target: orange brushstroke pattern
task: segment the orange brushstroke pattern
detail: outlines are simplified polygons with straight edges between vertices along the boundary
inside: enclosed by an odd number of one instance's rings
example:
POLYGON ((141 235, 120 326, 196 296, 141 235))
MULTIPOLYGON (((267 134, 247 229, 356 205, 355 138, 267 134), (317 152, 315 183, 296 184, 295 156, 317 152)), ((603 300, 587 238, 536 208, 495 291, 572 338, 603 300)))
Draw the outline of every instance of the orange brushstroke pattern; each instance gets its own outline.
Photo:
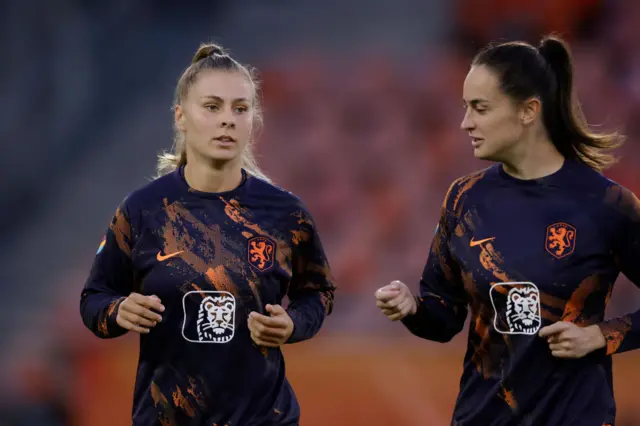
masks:
POLYGON ((194 407, 191 404, 185 397, 182 393, 181 389, 177 386, 176 389, 172 394, 174 405, 178 408, 182 409, 189 417, 194 417, 196 414, 194 407))
POLYGON ((624 317, 608 321, 600 325, 601 330, 605 338, 607 347, 607 356, 617 352, 625 337, 632 327, 632 322, 630 316, 624 316, 624 317))
POLYGON ((115 237, 117 244, 121 251, 130 257, 131 255, 131 227, 129 222, 123 212, 121 208, 118 208, 112 221, 110 225, 110 229, 115 237))
POLYGON ((197 392, 196 385, 196 381, 194 378, 190 377, 188 378, 189 382, 189 386, 187 389, 187 393, 193 397, 196 402, 201 408, 205 408, 205 402, 202 393, 197 392))
POLYGON ((514 412, 517 410, 517 403, 514 395, 513 390, 508 389, 503 385, 500 396, 509 406, 514 412))
POLYGON ((104 317, 98 324, 98 332, 105 337, 109 336, 108 323, 109 319, 113 317, 120 302, 122 302, 125 298, 123 297, 111 302, 107 309, 106 315, 104 317))
POLYGON ((237 291, 237 287, 233 283, 231 279, 225 269, 224 265, 219 265, 213 268, 209 268, 206 272, 205 275, 211 284, 219 291, 226 291, 230 293, 235 295, 237 291))
POLYGON ((590 276, 581 282, 579 286, 574 291, 568 301, 566 302, 564 312, 561 319, 564 321, 574 322, 578 325, 583 326, 589 325, 594 322, 589 320, 589 318, 585 318, 585 314, 584 309, 587 298, 594 293, 599 290, 600 284, 600 278, 597 276, 590 276))
POLYGON ((484 177, 486 171, 481 171, 464 177, 457 180, 454 184, 458 189, 458 191, 453 202, 453 209, 455 212, 458 208, 461 197, 468 191, 480 180, 484 177))
POLYGON ((160 416, 159 420, 162 426, 178 426, 174 418, 173 411, 168 400, 162 393, 160 387, 155 383, 151 383, 151 395, 153 400, 156 407, 160 406, 163 412, 160 416))

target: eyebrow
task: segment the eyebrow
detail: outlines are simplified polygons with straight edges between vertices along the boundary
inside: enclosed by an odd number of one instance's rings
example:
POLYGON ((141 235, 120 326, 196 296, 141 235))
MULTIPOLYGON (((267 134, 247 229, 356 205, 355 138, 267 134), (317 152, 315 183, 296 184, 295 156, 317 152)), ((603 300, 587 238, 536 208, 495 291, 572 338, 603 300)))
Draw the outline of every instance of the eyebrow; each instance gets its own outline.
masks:
MULTIPOLYGON (((203 95, 202 100, 213 100, 217 102, 224 102, 224 101, 221 97, 212 95, 207 95, 209 96, 204 96, 203 95)), ((234 101, 232 102, 249 102, 249 100, 245 98, 237 98, 232 100, 234 101)))
POLYGON ((488 103, 488 100, 484 99, 473 99, 467 103, 473 107, 477 107, 479 104, 484 103, 488 103))

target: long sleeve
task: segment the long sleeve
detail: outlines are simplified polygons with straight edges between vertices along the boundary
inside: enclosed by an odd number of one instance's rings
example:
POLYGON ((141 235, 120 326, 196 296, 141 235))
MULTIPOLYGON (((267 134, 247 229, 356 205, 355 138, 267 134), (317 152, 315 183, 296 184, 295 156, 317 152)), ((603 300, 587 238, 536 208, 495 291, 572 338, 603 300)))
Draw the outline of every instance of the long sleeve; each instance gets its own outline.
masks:
POLYGON ((451 187, 443 205, 441 217, 436 230, 420 282, 419 289, 419 297, 416 297, 417 305, 417 313, 402 320, 412 334, 425 339, 441 342, 447 342, 463 329, 467 313, 467 296, 460 275, 459 269, 449 250, 450 231, 454 219, 453 208, 453 196, 456 190, 455 182, 451 187))
MULTIPOLYGON (((625 189, 619 192, 619 198, 616 203, 622 213, 622 223, 614 252, 620 270, 635 286, 640 287, 640 201, 633 193, 625 189)), ((607 355, 624 352, 640 348, 640 310, 620 317, 607 320, 599 324, 606 341, 606 351, 607 355)))
POLYGON ((116 319, 119 305, 129 295, 133 288, 133 268, 131 260, 131 250, 132 246, 130 222, 124 206, 118 208, 95 258, 88 278, 81 293, 80 308, 82 319, 86 327, 100 338, 114 338, 124 334, 128 331, 117 324, 116 319))
POLYGON ((290 302, 287 311, 294 324, 294 331, 286 343, 293 343, 306 340, 314 336, 320 329, 326 316, 330 314, 332 310, 335 288, 330 267, 317 231, 309 214, 305 212, 299 222, 305 227, 301 230, 293 232, 294 249, 292 278, 288 293, 290 302))

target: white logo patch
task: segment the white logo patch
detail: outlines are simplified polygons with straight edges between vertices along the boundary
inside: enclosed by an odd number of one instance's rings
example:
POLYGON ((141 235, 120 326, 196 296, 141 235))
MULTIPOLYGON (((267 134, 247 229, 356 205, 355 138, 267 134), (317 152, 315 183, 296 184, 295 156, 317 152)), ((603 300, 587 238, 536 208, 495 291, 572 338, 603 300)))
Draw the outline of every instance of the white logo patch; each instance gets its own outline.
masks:
POLYGON ((183 296, 183 310, 184 314, 182 334, 187 341, 197 343, 228 343, 234 337, 235 329, 235 320, 236 302, 234 297, 231 293, 224 291, 190 291, 183 296))
POLYGON ((490 297, 494 310, 494 327, 497 332, 504 334, 514 334, 535 335, 539 331, 541 324, 541 315, 540 294, 538 288, 532 282, 506 282, 495 284, 490 290, 490 297), (507 291, 506 296, 501 288, 507 291))

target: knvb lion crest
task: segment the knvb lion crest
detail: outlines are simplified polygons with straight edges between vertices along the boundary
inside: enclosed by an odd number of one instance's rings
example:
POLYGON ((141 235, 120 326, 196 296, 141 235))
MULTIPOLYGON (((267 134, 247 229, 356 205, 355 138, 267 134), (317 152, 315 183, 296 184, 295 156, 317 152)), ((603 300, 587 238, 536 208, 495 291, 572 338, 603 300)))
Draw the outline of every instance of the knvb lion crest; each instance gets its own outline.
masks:
POLYGON ((274 263, 276 248, 276 244, 270 238, 259 236, 248 239, 248 260, 251 266, 258 270, 259 272, 263 272, 273 267, 274 263))
POLYGON ((546 250, 553 256, 559 259, 563 258, 573 253, 575 248, 576 234, 576 228, 566 223, 561 223, 552 224, 547 228, 547 232, 545 246, 546 250))

